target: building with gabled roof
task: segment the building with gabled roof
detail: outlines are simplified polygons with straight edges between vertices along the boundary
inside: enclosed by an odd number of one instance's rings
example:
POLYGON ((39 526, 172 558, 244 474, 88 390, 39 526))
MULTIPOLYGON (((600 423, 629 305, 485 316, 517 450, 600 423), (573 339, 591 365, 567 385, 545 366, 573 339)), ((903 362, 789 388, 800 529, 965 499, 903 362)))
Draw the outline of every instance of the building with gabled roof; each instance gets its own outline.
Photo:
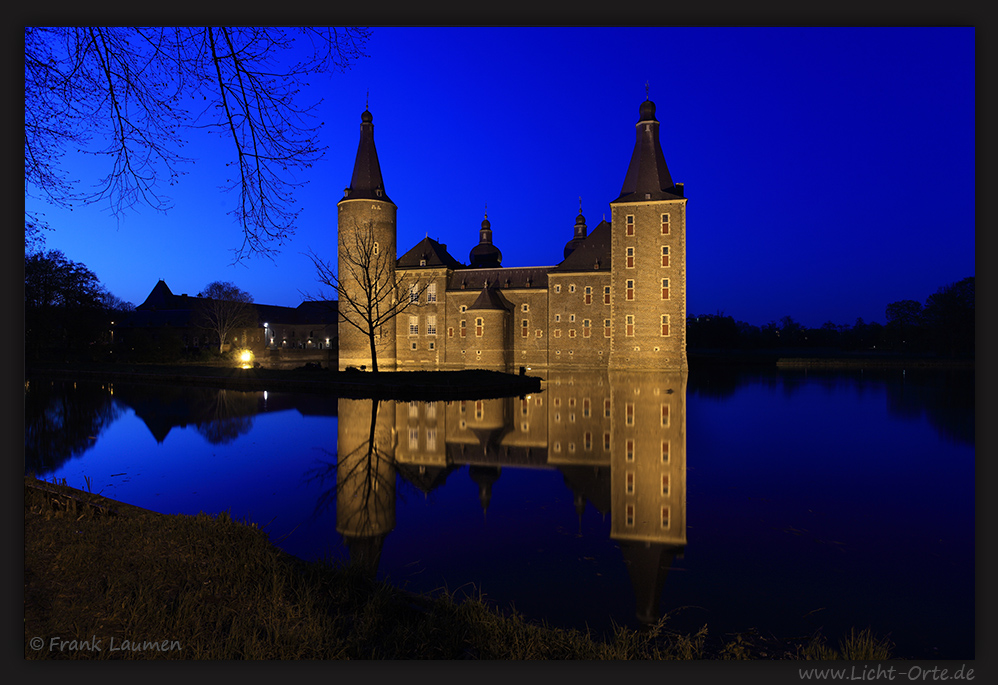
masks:
MULTIPOLYGON (((619 195, 610 203, 612 216, 589 232, 581 208, 565 246, 562 261, 551 266, 505 267, 486 214, 465 265, 452 256, 445 245, 427 237, 397 258, 390 271, 410 286, 411 306, 376 333, 380 369, 494 368, 509 370, 519 367, 548 368, 686 369, 686 201, 683 184, 673 182, 660 143, 654 102, 640 103, 635 144, 619 195)), ((379 250, 395 255, 397 207, 387 196, 374 142, 372 114, 366 110, 362 113, 361 136, 351 182, 338 204, 338 238, 340 263, 362 233, 379 250)), ((370 340, 340 316, 340 367, 371 368, 370 340)), ((345 283, 351 296, 360 289, 360 283, 345 283)))
POLYGON ((125 345, 140 338, 171 339, 180 352, 188 352, 203 348, 244 349, 261 358, 267 350, 336 351, 338 332, 337 324, 338 308, 336 301, 304 301, 297 307, 291 307, 253 303, 250 304, 255 322, 252 326, 235 329, 225 341, 219 341, 216 333, 204 326, 198 310, 205 298, 173 293, 165 281, 160 279, 144 302, 115 326, 114 336, 116 344, 125 345))

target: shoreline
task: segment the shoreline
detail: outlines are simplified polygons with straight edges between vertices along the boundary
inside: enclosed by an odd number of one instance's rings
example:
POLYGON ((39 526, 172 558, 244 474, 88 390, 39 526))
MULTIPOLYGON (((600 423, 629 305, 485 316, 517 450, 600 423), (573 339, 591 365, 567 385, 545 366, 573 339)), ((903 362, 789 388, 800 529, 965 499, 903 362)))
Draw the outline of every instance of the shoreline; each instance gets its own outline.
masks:
POLYGON ((758 660, 897 659, 890 641, 863 631, 844 636, 837 651, 820 634, 804 638, 762 638, 753 631, 733 636, 709 634, 706 626, 693 636, 669 631, 664 618, 651 632, 621 628, 604 639, 580 630, 551 627, 473 596, 459 600, 452 594, 419 595, 378 580, 362 567, 303 561, 278 549, 260 527, 235 520, 226 514, 170 515, 142 509, 90 492, 25 476, 25 659, 167 659, 200 660, 321 659, 419 659, 758 660), (134 649, 108 650, 110 644, 138 646, 134 649), (57 642, 66 635, 88 638, 57 642))
POLYGON ((542 390, 540 377, 481 370, 366 372, 342 372, 325 369, 297 369, 289 370, 260 368, 246 369, 222 366, 194 365, 129 365, 65 364, 61 365, 33 365, 25 368, 25 379, 38 378, 206 386, 245 391, 312 392, 351 399, 428 400, 485 399, 526 394, 542 390))

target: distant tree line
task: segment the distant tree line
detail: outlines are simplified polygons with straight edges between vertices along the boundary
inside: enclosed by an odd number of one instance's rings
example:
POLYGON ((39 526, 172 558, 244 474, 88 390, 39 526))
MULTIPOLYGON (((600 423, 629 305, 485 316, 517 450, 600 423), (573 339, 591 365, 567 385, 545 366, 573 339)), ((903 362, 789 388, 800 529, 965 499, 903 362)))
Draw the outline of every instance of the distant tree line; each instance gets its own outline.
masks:
POLYGON ((25 357, 30 360, 53 357, 64 358, 91 357, 110 342, 110 323, 135 308, 132 304, 121 300, 106 289, 95 274, 83 264, 68 259, 60 250, 26 253, 25 260, 24 320, 25 324, 25 357))
POLYGON ((760 350, 790 348, 833 351, 878 351, 960 358, 975 356, 975 278, 969 278, 941 287, 922 304, 914 300, 902 300, 888 304, 885 309, 885 324, 858 319, 851 326, 836 324, 830 321, 817 328, 809 328, 787 316, 759 327, 727 316, 722 312, 687 317, 687 345, 690 351, 707 350, 760 350))
POLYGON ((112 331, 136 309, 132 303, 121 300, 104 287, 95 273, 81 263, 70 260, 60 250, 26 252, 24 285, 25 359, 29 361, 137 361, 164 362, 204 360, 221 356, 221 342, 225 341, 233 330, 256 323, 251 296, 229 282, 212 282, 198 296, 201 306, 193 323, 217 343, 215 349, 203 347, 193 351, 187 349, 178 330, 130 328, 126 345, 112 331))

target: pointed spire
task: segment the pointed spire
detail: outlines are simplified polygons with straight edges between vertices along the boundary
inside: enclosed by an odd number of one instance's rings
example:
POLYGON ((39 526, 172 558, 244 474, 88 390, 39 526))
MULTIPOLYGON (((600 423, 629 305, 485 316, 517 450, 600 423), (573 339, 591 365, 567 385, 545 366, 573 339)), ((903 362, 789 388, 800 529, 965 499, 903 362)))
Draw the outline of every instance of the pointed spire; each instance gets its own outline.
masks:
POLYGON ((344 192, 344 199, 371 199, 391 202, 385 191, 377 152, 374 140, 373 123, 373 116, 366 107, 361 116, 362 121, 358 149, 350 185, 344 192))
POLYGON ((582 212, 582 202, 580 195, 579 200, 579 214, 577 215, 572 239, 567 242, 563 250, 563 258, 566 259, 571 255, 586 238, 588 234, 588 230, 585 222, 585 218, 582 212))
POLYGON ((502 255, 500 250, 493 245, 491 225, 487 217, 487 202, 486 207, 485 217, 481 224, 480 235, 480 242, 470 252, 470 266, 473 268, 496 268, 501 266, 502 255))
POLYGON ((637 202, 651 200, 674 199, 683 197, 682 190, 673 182, 666 163, 659 139, 659 122, 655 116, 655 104, 647 99, 639 106, 639 120, 636 125, 636 142, 620 195, 614 202, 637 202))

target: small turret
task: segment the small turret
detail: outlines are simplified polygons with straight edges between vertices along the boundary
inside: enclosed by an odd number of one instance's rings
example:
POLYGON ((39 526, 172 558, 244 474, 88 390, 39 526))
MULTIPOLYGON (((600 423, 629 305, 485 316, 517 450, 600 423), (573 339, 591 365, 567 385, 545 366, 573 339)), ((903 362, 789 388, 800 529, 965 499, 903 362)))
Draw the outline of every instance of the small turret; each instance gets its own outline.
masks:
POLYGON ((492 242, 492 233, 491 226, 486 213, 485 218, 481 224, 479 244, 472 248, 470 252, 470 264, 471 268, 496 268, 501 267, 502 253, 492 242))
POLYGON ((578 245, 584 241, 587 236, 587 228, 581 206, 581 197, 580 199, 580 210, 575 222, 574 233, 573 237, 565 246, 563 254, 563 258, 567 258, 578 246, 578 245))

